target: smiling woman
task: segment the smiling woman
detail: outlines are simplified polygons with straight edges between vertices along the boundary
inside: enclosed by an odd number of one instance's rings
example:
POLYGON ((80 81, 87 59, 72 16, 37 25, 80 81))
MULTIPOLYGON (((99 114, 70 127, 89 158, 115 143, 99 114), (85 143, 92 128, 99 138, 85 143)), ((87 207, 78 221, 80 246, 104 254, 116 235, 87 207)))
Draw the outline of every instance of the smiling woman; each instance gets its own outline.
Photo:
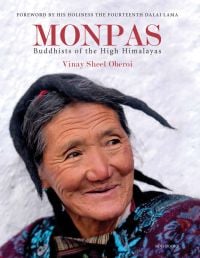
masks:
POLYGON ((44 137, 47 141, 45 149, 43 153, 43 161, 39 170, 43 185, 46 188, 52 187, 64 205, 66 210, 83 237, 97 236, 101 233, 109 232, 113 230, 117 220, 130 202, 132 197, 133 171, 133 160, 131 146, 127 135, 121 126, 117 114, 113 110, 100 104, 78 102, 70 104, 48 123, 43 129, 44 137))
POLYGON ((10 131, 16 149, 23 160, 40 196, 45 192, 54 210, 54 216, 40 219, 28 226, 4 245, 0 250, 0 257, 6 258, 31 257, 143 257, 199 257, 200 244, 199 227, 200 201, 186 196, 176 195, 170 195, 155 191, 143 192, 133 183, 138 180, 161 188, 165 188, 161 183, 144 175, 134 167, 134 155, 130 141, 130 132, 122 106, 127 105, 143 112, 152 117, 164 126, 172 128, 166 120, 140 100, 124 94, 116 90, 100 86, 84 77, 72 74, 55 74, 41 77, 32 85, 18 103, 13 113, 10 124, 10 131))

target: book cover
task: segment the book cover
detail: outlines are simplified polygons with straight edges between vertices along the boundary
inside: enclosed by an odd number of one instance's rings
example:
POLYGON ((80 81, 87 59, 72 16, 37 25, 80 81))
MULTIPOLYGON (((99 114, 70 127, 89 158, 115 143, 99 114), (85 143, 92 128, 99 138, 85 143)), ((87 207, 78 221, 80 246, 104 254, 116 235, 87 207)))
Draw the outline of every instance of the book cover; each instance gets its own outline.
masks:
MULTIPOLYGON (((171 130, 165 128, 142 113, 125 108, 132 134, 132 141, 136 168, 140 169, 143 173, 156 179, 176 193, 199 197, 200 193, 199 187, 200 177, 199 171, 200 135, 200 119, 199 112, 200 108, 199 63, 199 15, 200 7, 196 1, 182 0, 161 2, 155 1, 116 1, 110 0, 99 3, 87 0, 83 2, 79 1, 70 2, 64 1, 46 1, 37 2, 23 1, 17 2, 11 0, 1 3, 1 90, 0 113, 1 141, 0 205, 1 229, 0 244, 4 242, 24 226, 38 218, 52 213, 51 209, 45 199, 41 202, 22 162, 13 147, 8 129, 12 111, 18 100, 30 85, 42 75, 54 73, 75 73, 85 76, 106 86, 114 88, 143 100, 150 106, 164 116, 176 130, 171 130)), ((144 190, 153 188, 144 184, 140 184, 144 190)))

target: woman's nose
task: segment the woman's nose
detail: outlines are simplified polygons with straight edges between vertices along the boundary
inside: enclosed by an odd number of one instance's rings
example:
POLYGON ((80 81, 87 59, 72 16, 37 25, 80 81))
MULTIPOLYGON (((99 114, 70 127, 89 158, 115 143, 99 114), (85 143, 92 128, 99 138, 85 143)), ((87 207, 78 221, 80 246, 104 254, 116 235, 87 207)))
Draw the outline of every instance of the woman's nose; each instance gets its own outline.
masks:
POLYGON ((109 164, 109 159, 105 152, 102 150, 97 149, 93 149, 90 154, 88 158, 88 163, 86 171, 88 181, 103 181, 111 177, 112 173, 112 169, 109 164))

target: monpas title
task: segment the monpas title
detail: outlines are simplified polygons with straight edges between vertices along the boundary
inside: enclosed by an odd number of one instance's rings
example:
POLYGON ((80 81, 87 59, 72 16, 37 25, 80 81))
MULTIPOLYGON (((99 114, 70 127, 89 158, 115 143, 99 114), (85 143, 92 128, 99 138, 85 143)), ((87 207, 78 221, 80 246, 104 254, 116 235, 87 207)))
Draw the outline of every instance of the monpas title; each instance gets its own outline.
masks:
POLYGON ((125 46, 129 47, 134 46, 159 46, 161 43, 160 24, 149 24, 141 29, 135 24, 126 27, 120 24, 92 24, 94 25, 82 24, 77 25, 75 24, 67 24, 63 25, 59 24, 44 25, 40 24, 33 24, 35 32, 35 36, 33 46, 39 47, 46 46, 86 46, 90 47, 99 46, 125 46))

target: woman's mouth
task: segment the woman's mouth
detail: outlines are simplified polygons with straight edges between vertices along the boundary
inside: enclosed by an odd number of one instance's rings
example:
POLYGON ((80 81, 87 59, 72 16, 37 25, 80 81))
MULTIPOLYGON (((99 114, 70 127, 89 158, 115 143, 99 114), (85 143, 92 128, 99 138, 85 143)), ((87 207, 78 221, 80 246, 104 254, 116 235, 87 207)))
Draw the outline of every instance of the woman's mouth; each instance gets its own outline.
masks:
POLYGON ((110 193, 116 189, 118 185, 116 183, 115 185, 111 185, 107 186, 99 187, 92 189, 84 193, 87 194, 101 194, 101 195, 103 194, 110 193))

